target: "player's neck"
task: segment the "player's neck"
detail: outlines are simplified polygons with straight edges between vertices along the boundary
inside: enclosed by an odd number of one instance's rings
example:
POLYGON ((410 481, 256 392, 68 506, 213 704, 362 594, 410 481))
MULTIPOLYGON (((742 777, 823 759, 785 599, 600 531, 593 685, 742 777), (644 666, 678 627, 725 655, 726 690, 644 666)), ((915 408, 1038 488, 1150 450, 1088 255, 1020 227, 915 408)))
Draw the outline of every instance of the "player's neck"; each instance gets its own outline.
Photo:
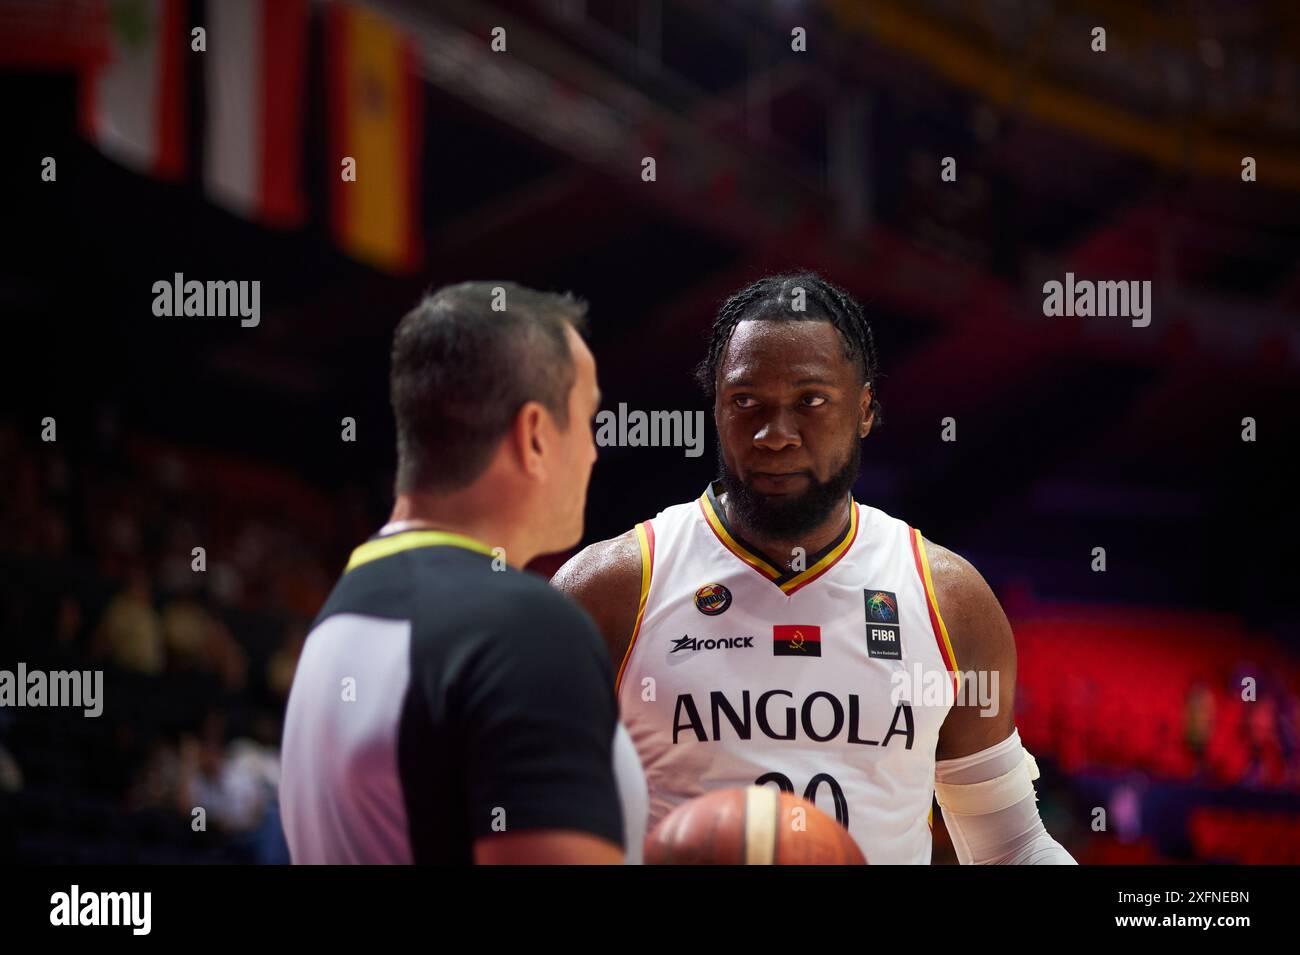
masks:
POLYGON ((419 493, 399 493, 386 526, 391 532, 423 529, 444 531, 470 538, 490 548, 503 548, 506 562, 520 570, 539 553, 526 528, 510 514, 503 513, 498 500, 496 507, 484 505, 479 499, 480 495, 468 495, 461 493, 438 495, 419 493))
POLYGON ((772 537, 758 531, 741 521, 729 502, 729 496, 724 492, 718 499, 725 511, 728 522, 734 531, 765 556, 780 563, 783 568, 789 569, 794 559, 796 547, 802 548, 804 559, 818 553, 830 545, 843 534, 851 518, 851 496, 846 494, 843 499, 822 522, 806 533, 789 539, 772 537))

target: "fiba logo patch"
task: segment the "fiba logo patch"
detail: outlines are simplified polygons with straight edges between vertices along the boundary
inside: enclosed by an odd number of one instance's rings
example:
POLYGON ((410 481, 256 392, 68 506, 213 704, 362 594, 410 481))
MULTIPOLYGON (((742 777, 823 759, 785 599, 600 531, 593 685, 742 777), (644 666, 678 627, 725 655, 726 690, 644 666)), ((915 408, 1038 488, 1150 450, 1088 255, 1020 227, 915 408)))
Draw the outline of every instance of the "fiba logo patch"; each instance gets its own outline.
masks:
POLYGON ((881 659, 900 660, 902 656, 898 608, 896 595, 891 592, 876 590, 864 590, 866 633, 869 657, 881 659))
POLYGON ((726 611, 732 603, 732 594, 725 586, 718 584, 710 584, 702 587, 697 590, 694 597, 695 605, 700 612, 709 616, 716 616, 726 611))
POLYGON ((869 622, 888 624, 895 624, 899 622, 896 598, 893 593, 884 591, 865 591, 866 615, 869 622))

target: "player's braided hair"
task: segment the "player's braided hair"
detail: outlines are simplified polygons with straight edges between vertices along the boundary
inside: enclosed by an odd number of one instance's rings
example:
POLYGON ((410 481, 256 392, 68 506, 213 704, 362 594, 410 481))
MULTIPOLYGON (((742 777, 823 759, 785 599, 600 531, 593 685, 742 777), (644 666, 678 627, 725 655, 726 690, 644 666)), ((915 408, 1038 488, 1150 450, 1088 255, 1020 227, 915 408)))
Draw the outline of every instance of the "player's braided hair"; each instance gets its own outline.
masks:
POLYGON ((872 389, 871 410, 879 424, 879 363, 873 332, 861 306, 849 293, 810 270, 764 277, 729 297, 717 313, 710 333, 707 357, 695 368, 695 378, 711 402, 715 396, 718 371, 722 356, 737 324, 746 319, 809 321, 828 320, 839 332, 844 342, 846 357, 859 363, 863 383, 869 383, 872 389), (805 311, 796 311, 793 307, 796 288, 804 289, 805 311))

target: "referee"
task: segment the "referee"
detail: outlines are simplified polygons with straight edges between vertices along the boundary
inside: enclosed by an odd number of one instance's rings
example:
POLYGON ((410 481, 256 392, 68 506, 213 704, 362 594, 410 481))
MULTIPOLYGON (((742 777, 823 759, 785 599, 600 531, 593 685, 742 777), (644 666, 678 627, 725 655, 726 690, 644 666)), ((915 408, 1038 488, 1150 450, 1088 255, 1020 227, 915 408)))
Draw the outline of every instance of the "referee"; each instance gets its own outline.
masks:
POLYGON ((579 335, 587 307, 570 296, 540 293, 509 282, 452 285, 428 296, 399 323, 393 342, 390 390, 397 431, 396 502, 389 523, 356 550, 314 624, 297 667, 288 703, 282 750, 281 804, 286 836, 294 863, 616 863, 639 861, 647 811, 644 778, 632 743, 619 723, 607 650, 586 614, 522 567, 535 556, 571 547, 580 540, 587 484, 596 455, 590 424, 600 402, 593 357, 579 335))

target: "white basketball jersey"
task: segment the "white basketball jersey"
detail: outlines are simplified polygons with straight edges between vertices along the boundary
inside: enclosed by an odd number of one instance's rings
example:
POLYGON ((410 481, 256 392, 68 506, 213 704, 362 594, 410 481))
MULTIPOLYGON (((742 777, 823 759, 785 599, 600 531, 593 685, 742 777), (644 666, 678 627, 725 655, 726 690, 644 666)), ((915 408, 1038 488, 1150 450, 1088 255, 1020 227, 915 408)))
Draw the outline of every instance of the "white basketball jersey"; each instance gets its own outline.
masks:
POLYGON ((854 503, 846 532, 823 552, 807 556, 802 570, 786 571, 734 536, 711 486, 698 500, 668 508, 636 529, 642 552, 641 606, 634 635, 617 677, 621 716, 642 759, 650 796, 650 827, 680 803, 711 790, 769 783, 806 797, 846 826, 870 863, 929 863, 937 735, 951 705, 950 686, 957 667, 936 602, 921 534, 877 509, 854 503))

